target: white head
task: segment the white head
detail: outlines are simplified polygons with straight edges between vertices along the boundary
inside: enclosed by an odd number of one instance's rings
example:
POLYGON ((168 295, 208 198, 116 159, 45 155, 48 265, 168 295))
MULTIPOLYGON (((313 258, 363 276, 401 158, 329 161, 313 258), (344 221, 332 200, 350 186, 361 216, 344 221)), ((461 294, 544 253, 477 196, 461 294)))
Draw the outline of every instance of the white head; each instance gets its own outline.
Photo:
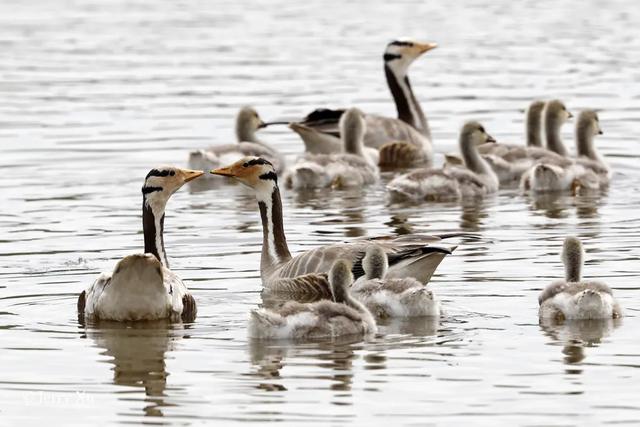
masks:
POLYGON ((151 208, 156 216, 164 212, 164 210, 167 202, 172 195, 186 183, 202 175, 205 172, 179 168, 171 166, 160 166, 149 171, 146 177, 142 190, 145 205, 151 208))
POLYGON ((209 172, 213 174, 230 177, 251 188, 254 189, 259 200, 267 197, 271 200, 274 187, 277 187, 277 175, 272 163, 262 158, 251 156, 247 156, 226 167, 222 167, 209 172))
POLYGON ((398 39, 389 43, 386 48, 383 57, 385 65, 389 67, 397 75, 401 76, 406 74, 409 67, 416 59, 426 52, 437 47, 437 43, 421 43, 406 39, 398 39))
POLYGON ((362 261, 366 279, 383 279, 386 274, 388 267, 388 258, 386 253, 382 247, 378 245, 370 245, 367 249, 364 257, 362 261))
POLYGON ((247 106, 240 108, 236 118, 236 136, 238 142, 256 142, 255 133, 260 129, 266 126, 265 122, 260 118, 257 112, 254 108, 247 106))

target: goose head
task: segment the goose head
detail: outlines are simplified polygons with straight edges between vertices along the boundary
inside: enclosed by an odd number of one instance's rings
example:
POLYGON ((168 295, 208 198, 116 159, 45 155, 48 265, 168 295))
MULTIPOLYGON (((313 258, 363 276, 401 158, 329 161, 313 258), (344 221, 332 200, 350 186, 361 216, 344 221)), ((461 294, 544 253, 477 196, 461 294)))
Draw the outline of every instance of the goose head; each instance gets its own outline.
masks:
POLYGON ((385 64, 397 74, 402 75, 406 74, 409 67, 417 58, 428 51, 437 47, 437 43, 422 43, 403 38, 391 41, 386 47, 383 57, 385 64))
POLYGON ((554 123, 559 127, 573 117, 573 116, 567 109, 565 105, 562 101, 556 99, 554 100, 548 101, 544 110, 545 121, 548 123, 554 123))
POLYGON ((478 146, 487 143, 495 143, 496 141, 492 136, 488 134, 483 126, 478 121, 472 121, 465 123, 461 130, 460 137, 460 147, 462 152, 468 151, 469 148, 478 146))
POLYGON ((340 128, 340 132, 343 140, 343 148, 344 152, 353 154, 362 155, 363 153, 364 136, 366 131, 366 123, 362 111, 357 108, 350 108, 341 116, 339 124, 340 128))
POLYGON ((154 210, 159 209, 163 211, 168 199, 179 189, 186 183, 200 177, 205 172, 179 168, 171 166, 161 166, 150 170, 145 179, 142 189, 143 196, 146 204, 154 210))
POLYGON ((348 288, 353 282, 353 275, 351 270, 352 266, 347 260, 337 260, 332 266, 329 275, 329 281, 333 298, 334 301, 338 303, 345 303, 350 300, 348 288))
POLYGON ((579 238, 572 236, 568 236, 564 242, 561 257, 565 267, 566 282, 579 282, 581 277, 581 269, 583 261, 583 248, 579 238))
POLYGON ((383 279, 388 268, 388 259, 387 255, 382 247, 378 245, 371 245, 366 251, 366 253, 362 261, 366 279, 383 279))
POLYGON ((260 129, 266 126, 266 124, 260 117, 255 109, 249 106, 246 106, 241 108, 236 117, 236 128, 235 128, 237 140, 239 142, 257 142, 256 140, 255 133, 260 129))
POLYGON ((215 169, 210 171, 211 174, 229 177, 235 179, 241 183, 255 190, 258 195, 263 194, 270 197, 275 186, 277 186, 277 175, 272 163, 262 158, 253 156, 247 156, 228 166, 215 169))
POLYGON ((592 110, 585 110, 581 111, 578 117, 576 125, 576 129, 579 135, 592 136, 604 134, 600 126, 599 120, 598 116, 596 112, 592 110))

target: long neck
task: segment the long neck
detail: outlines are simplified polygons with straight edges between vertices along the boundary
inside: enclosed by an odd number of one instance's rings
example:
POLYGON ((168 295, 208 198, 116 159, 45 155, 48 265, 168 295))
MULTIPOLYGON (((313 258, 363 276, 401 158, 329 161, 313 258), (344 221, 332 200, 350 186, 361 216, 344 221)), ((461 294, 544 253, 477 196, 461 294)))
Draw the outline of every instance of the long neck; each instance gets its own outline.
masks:
POLYGON ((527 112, 526 123, 526 138, 527 146, 532 147, 543 147, 541 135, 542 126, 541 125, 542 119, 540 111, 535 110, 531 109, 527 112))
POLYGON ((427 120, 412 90, 409 79, 406 73, 396 73, 387 63, 384 66, 387 82, 395 102, 399 119, 407 123, 415 128, 422 134, 430 138, 431 136, 427 120))
POLYGON ((576 131, 576 147, 578 156, 585 156, 593 160, 598 160, 598 156, 595 150, 593 143, 594 135, 592 129, 587 126, 582 127, 578 127, 576 131))
POLYGON ((236 133, 237 142, 246 142, 263 143, 256 137, 256 133, 254 129, 240 122, 237 122, 235 131, 236 133))
POLYGON ((354 299, 348 291, 342 295, 342 301, 336 301, 344 304, 354 309, 359 312, 365 322, 368 323, 370 330, 376 330, 376 323, 371 313, 361 302, 354 299))
POLYGON ((156 208, 157 212, 154 213, 154 209, 146 201, 146 199, 143 199, 143 212, 142 216, 143 220, 143 231, 144 237, 145 253, 152 253, 167 269, 169 266, 164 246, 163 232, 164 230, 164 220, 165 216, 163 210, 156 208))
POLYGON ((355 129, 349 129, 347 128, 343 135, 344 151, 348 153, 360 156, 363 156, 363 142, 362 140, 363 136, 359 130, 355 129))
POLYGON ((489 170, 489 167, 485 161, 481 157, 473 142, 471 141, 465 141, 462 136, 459 143, 462 156, 465 164, 467 168, 474 172, 478 174, 488 174, 489 170))
POLYGON ((273 183, 271 192, 266 191, 263 198, 258 195, 258 203, 261 217, 263 232, 263 242, 261 260, 261 270, 263 274, 268 272, 274 267, 291 259, 291 255, 288 248, 284 231, 282 209, 282 204, 279 190, 277 185, 273 183))
POLYGON ((576 258, 569 259, 565 264, 565 278, 566 282, 579 282, 581 279, 581 268, 582 262, 581 255, 577 253, 576 258))
POLYGON ((560 132, 561 127, 562 123, 560 119, 552 115, 548 115, 545 119, 545 131, 547 139, 547 148, 552 151, 556 152, 556 153, 566 157, 568 153, 561 139, 560 132))

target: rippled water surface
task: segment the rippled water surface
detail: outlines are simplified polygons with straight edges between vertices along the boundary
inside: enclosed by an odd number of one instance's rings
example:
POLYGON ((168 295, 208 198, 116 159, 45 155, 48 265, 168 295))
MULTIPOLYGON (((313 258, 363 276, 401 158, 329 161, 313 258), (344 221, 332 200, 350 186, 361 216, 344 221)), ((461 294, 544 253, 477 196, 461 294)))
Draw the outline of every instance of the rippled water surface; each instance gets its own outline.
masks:
MULTIPOLYGON (((0 1, 0 296, 0 424, 36 423, 45 415, 53 425, 145 422, 183 425, 207 420, 285 423, 424 425, 457 423, 539 425, 636 424, 640 421, 639 259, 640 239, 640 142, 640 9, 634 1, 420 2, 342 2, 68 1, 0 1), (411 67, 412 83, 431 124, 437 153, 454 150, 457 130, 465 119, 480 119, 490 133, 504 141, 522 142, 522 110, 532 98, 561 97, 574 112, 587 107, 599 108, 604 135, 596 141, 616 172, 609 192, 599 197, 530 199, 511 189, 478 203, 393 206, 386 201, 383 185, 362 191, 284 195, 285 225, 292 251, 366 235, 467 231, 479 234, 480 240, 462 240, 457 251, 442 263, 430 286, 444 299, 443 319, 384 323, 373 341, 296 344, 250 342, 246 337, 247 312, 261 302, 258 265, 261 237, 259 217, 252 194, 235 184, 204 191, 185 188, 170 200, 166 222, 166 244, 172 266, 194 292, 200 311, 195 324, 85 327, 76 321, 76 295, 123 256, 141 250, 140 187, 149 168, 162 163, 186 164, 188 150, 233 141, 233 118, 239 106, 252 103, 266 120, 300 116, 315 107, 357 105, 367 111, 396 114, 382 74, 381 54, 386 42, 403 34, 441 44, 411 67), (547 283, 563 274, 558 252, 566 234, 580 235, 587 248, 586 276, 602 278, 612 286, 627 316, 618 323, 586 323, 556 327, 537 324, 537 294, 547 283)), ((303 147, 285 128, 262 131, 262 137, 294 159, 303 147)), ((566 140, 572 139, 571 125, 564 128, 566 140)))

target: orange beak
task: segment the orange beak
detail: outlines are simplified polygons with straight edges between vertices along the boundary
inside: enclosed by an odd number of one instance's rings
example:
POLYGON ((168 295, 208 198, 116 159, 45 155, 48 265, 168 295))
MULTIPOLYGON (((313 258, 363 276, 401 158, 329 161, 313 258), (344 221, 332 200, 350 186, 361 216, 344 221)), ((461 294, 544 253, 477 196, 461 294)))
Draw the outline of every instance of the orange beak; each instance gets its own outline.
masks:
POLYGON ((437 43, 414 43, 414 49, 415 47, 418 51, 420 55, 430 50, 434 49, 438 46, 437 43))
POLYGON ((187 169, 181 169, 181 170, 184 175, 184 179, 185 183, 193 180, 203 175, 204 173, 203 171, 199 171, 187 169))
POLYGON ((229 166, 227 167, 223 167, 216 169, 211 170, 210 173, 216 175, 231 177, 235 177, 236 175, 233 170, 233 166, 229 166))

